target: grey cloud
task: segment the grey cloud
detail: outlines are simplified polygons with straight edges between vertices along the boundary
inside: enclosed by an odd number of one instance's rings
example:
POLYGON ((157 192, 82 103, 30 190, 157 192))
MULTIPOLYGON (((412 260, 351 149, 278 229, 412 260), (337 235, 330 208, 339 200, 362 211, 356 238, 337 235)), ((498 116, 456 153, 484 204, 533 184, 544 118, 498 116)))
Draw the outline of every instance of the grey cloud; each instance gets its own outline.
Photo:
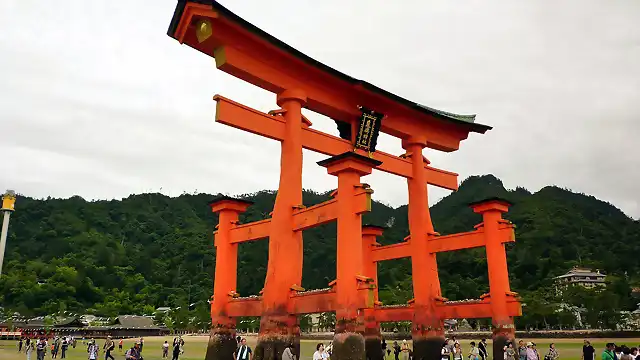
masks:
MULTIPOLYGON (((523 186, 534 191, 551 183, 589 194, 613 203, 635 218, 640 217, 640 166, 635 141, 640 131, 640 67, 636 66, 640 59, 640 3, 633 0, 611 2, 586 0, 548 1, 348 1, 244 1, 221 1, 239 15, 300 50, 344 72, 430 106, 460 113, 478 113, 478 121, 495 127, 485 135, 471 135, 454 154, 424 151, 434 166, 460 173, 461 179, 474 174, 495 173, 508 187, 523 186)), ((278 186, 279 143, 214 123, 213 95, 217 93, 263 111, 275 108, 275 96, 216 70, 213 60, 167 37, 165 33, 175 5, 175 0, 129 2, 126 6, 105 0, 44 2, 11 0, 0 3, 0 81, 0 131, 4 134, 7 171, 0 172, 0 185, 34 196, 69 196, 77 194, 90 199, 119 197, 150 190, 176 195, 186 191, 245 193, 278 186)), ((396 206, 406 202, 406 181, 377 172, 366 179, 376 190, 375 197, 396 206)), ((335 187, 335 180, 315 164, 323 156, 305 151, 304 187, 323 191, 335 187)), ((309 114, 315 128, 335 134, 335 125, 325 117, 309 114)), ((380 149, 400 154, 399 140, 382 136, 380 149)), ((430 187, 430 203, 449 192, 430 187)))

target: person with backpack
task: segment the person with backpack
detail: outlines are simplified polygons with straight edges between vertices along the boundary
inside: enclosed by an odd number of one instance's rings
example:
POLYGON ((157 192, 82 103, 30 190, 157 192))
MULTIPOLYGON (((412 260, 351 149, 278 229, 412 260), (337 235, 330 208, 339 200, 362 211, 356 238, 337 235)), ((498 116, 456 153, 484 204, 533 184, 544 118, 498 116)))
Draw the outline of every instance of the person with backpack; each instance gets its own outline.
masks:
POLYGON ((136 341, 133 347, 128 350, 125 354, 125 360, 143 360, 143 359, 140 352, 140 345, 138 341, 136 341))
POLYGON ((103 346, 103 350, 105 350, 105 360, 109 358, 112 360, 115 360, 111 353, 115 348, 115 343, 112 339, 111 336, 107 336, 107 340, 106 340, 104 345, 103 346))

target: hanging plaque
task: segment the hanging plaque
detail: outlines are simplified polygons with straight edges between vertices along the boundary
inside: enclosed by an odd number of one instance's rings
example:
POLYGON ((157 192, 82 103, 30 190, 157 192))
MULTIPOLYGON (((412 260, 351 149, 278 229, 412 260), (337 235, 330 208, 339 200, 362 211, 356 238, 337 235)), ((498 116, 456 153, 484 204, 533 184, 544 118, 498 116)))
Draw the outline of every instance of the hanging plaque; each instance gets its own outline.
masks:
POLYGON ((358 123, 357 132, 355 142, 355 147, 370 152, 374 152, 376 146, 382 119, 384 118, 384 114, 378 113, 372 110, 360 106, 361 114, 358 123))

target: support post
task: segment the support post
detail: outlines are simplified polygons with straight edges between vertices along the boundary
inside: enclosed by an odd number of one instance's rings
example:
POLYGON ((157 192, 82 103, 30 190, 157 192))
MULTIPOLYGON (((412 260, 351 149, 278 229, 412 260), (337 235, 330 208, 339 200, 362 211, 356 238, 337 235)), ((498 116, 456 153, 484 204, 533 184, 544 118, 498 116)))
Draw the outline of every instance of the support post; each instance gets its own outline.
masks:
POLYGON ((428 240, 434 233, 428 205, 427 181, 424 167, 426 163, 421 150, 427 145, 426 138, 417 136, 402 141, 402 145, 410 157, 412 165, 412 177, 407 179, 409 196, 408 207, 408 214, 409 228, 411 237, 409 241, 412 255, 412 269, 414 300, 414 316, 412 324, 412 332, 414 360, 430 360, 439 358, 444 340, 444 324, 437 314, 436 303, 441 297, 441 292, 436 259, 436 254, 429 251, 428 240))
POLYGON ((508 201, 497 198, 493 198, 470 204, 474 212, 481 214, 483 218, 483 223, 486 239, 486 250, 488 269, 489 285, 490 289, 489 294, 492 315, 493 339, 493 359, 503 359, 504 347, 508 342, 513 342, 515 338, 515 331, 513 318, 509 316, 507 304, 508 297, 513 295, 510 289, 506 252, 505 247, 499 236, 499 224, 504 221, 501 213, 506 213, 511 205, 508 201))
MULTIPOLYGON (((377 272, 377 263, 373 258, 373 250, 377 245, 376 238, 382 235, 384 228, 379 226, 371 225, 366 225, 362 227, 363 264, 364 270, 364 275, 372 279, 375 286, 373 293, 373 298, 374 306, 379 303, 378 293, 379 287, 377 272)), ((364 309, 364 331, 366 356, 367 360, 383 360, 385 356, 382 351, 381 344, 382 339, 379 322, 375 319, 375 310, 372 306, 371 308, 364 309)))
POLYGON ((213 213, 219 214, 219 221, 214 237, 214 245, 216 249, 216 256, 213 297, 211 304, 211 310, 212 324, 209 342, 205 356, 205 360, 224 360, 232 358, 237 346, 235 338, 236 332, 236 320, 228 315, 227 308, 229 301, 236 292, 237 280, 237 264, 238 244, 231 243, 231 229, 237 225, 239 214, 245 211, 253 202, 223 196, 215 199, 209 203, 213 213))
POLYGON ((366 355, 365 350, 364 327, 359 311, 364 311, 365 305, 358 293, 358 277, 363 274, 363 255, 361 214, 357 211, 354 202, 354 197, 358 188, 364 186, 360 182, 360 177, 370 174, 373 167, 378 166, 382 162, 351 152, 347 152, 319 162, 321 166, 327 167, 328 173, 338 177, 338 187, 336 196, 339 206, 339 211, 337 221, 337 266, 336 289, 337 304, 336 315, 336 326, 333 344, 332 360, 364 360, 366 355))
POLYGON ((290 313, 289 297, 292 286, 300 286, 302 279, 303 245, 302 232, 294 231, 293 211, 302 205, 302 117, 301 110, 307 99, 304 93, 294 90, 287 90, 277 96, 277 104, 281 107, 285 122, 284 136, 281 145, 281 162, 279 186, 274 206, 270 229, 268 265, 263 296, 263 315, 261 319, 258 340, 255 351, 255 360, 278 360, 287 345, 293 343, 297 354, 299 354, 299 337, 300 333, 297 316, 290 313))

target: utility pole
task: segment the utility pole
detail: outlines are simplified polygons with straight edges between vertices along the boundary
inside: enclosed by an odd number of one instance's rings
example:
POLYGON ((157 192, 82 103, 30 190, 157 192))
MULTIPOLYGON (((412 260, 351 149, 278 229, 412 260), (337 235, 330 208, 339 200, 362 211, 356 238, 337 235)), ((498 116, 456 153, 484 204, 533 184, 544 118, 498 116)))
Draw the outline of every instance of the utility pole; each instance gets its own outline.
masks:
POLYGON ((2 208, 0 209, 4 214, 3 222, 0 237, 0 276, 2 273, 2 268, 5 250, 8 230, 10 217, 11 213, 15 210, 14 205, 15 207, 16 196, 14 190, 7 190, 5 194, 2 197, 2 208))

